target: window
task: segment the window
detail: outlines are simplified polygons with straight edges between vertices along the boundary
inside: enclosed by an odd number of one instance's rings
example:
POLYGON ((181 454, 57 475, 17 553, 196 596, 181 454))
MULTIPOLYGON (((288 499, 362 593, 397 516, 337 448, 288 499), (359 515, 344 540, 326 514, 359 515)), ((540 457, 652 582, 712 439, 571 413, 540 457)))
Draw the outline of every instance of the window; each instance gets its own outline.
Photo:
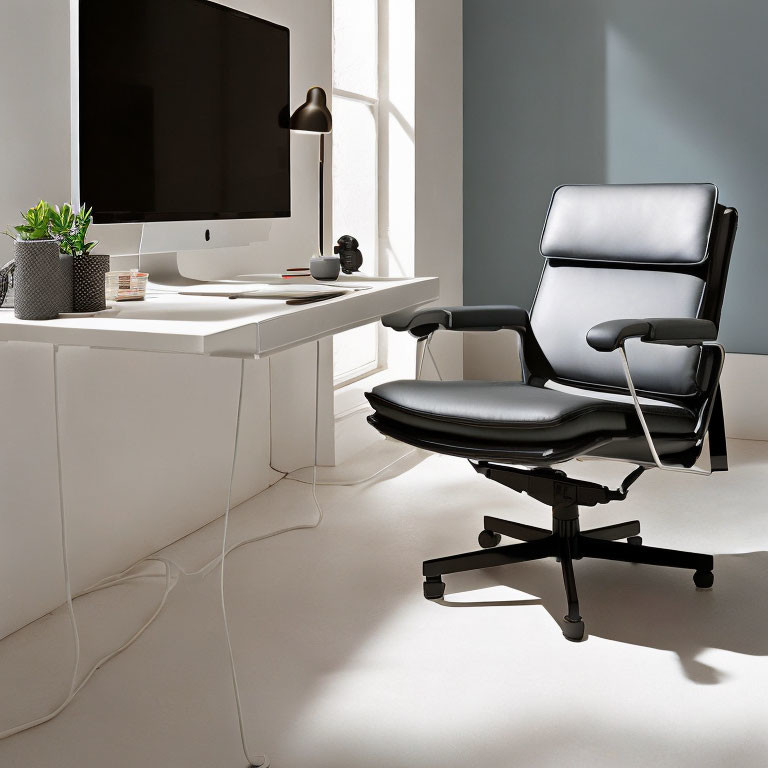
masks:
MULTIPOLYGON (((334 69, 333 76, 333 239, 348 233, 358 239, 364 258, 362 273, 369 275, 378 274, 378 102, 379 82, 378 59, 378 0, 333 0, 334 69)), ((338 386, 377 370, 384 365, 380 341, 380 330, 377 322, 340 334, 334 338, 334 383, 338 386)))

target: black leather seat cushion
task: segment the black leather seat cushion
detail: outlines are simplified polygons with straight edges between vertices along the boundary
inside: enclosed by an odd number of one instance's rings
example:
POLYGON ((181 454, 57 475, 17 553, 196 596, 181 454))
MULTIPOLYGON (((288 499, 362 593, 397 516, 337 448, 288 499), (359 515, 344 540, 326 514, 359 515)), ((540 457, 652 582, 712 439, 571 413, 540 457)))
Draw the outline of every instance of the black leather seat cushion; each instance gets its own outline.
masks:
MULTIPOLYGON (((513 382, 459 381, 424 381, 402 380, 379 385, 365 395, 379 417, 413 429, 494 443, 519 444, 546 444, 594 436, 615 437, 636 437, 643 433, 632 403, 608 400, 592 394, 582 395, 513 382)), ((653 435, 692 435, 697 418, 693 412, 682 406, 659 402, 649 405, 643 404, 643 412, 653 435)))

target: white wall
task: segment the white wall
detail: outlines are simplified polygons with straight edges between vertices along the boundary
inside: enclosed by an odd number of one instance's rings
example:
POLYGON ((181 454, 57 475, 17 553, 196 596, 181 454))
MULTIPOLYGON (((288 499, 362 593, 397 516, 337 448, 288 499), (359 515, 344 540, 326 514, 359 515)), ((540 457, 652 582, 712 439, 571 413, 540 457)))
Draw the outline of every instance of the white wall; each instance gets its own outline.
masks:
MULTIPOLYGON (((415 0, 415 259, 417 275, 437 275, 440 279, 440 305, 462 305, 463 283, 463 115, 462 0, 415 0)), ((444 378, 461 379, 463 369, 463 349, 461 333, 437 333, 430 345, 444 378)))
MULTIPOLYGON (((64 201, 68 198, 70 185, 69 79, 66 74, 69 67, 69 5, 67 0, 5 0, 2 5, 0 29, 0 179, 0 231, 19 222, 19 211, 34 204, 41 198, 64 201)), ((12 241, 0 236, 0 267, 12 258, 12 241)))
MULTIPOLYGON (((223 514, 234 430, 238 362, 230 360, 72 349, 61 351, 64 481, 75 590, 122 568, 223 514), (136 485, 126 488, 126 476, 136 485)), ((0 637, 58 605, 63 600, 51 377, 51 348, 44 345, 0 344, 0 402, 4 406, 0 439, 0 637)), ((56 202, 68 199, 70 182, 68 3, 64 0, 5 0, 0 33, 0 223, 15 223, 19 210, 42 197, 56 202)), ((312 345, 284 360, 248 362, 239 461, 235 481, 235 503, 259 492, 278 476, 269 467, 270 454, 276 453, 283 471, 308 462, 311 427, 290 443, 271 444, 270 419, 283 423, 291 409, 279 397, 285 386, 270 386, 270 379, 303 381, 308 385, 302 403, 313 414, 315 349, 312 345)), ((292 218, 273 221, 267 241, 240 249, 183 255, 183 269, 191 276, 204 279, 272 270, 306 261, 315 247, 317 143, 313 136, 292 136, 292 218)), ((233 6, 285 25, 291 29, 291 107, 301 103, 309 86, 319 84, 331 91, 331 0, 233 0, 233 6)), ((0 264, 10 255, 10 241, 0 244, 0 264)))
MULTIPOLYGON (((381 60, 379 114, 380 164, 380 261, 383 275, 439 276, 441 305, 462 303, 462 150, 462 0, 380 0, 379 37, 381 60)), ((431 346, 444 376, 461 379, 463 348, 460 334, 437 334, 431 346)), ((387 336, 389 368, 393 376, 411 376, 415 358, 413 338, 390 332, 387 336)), ((423 373, 428 377, 434 373, 427 365, 423 373)))
MULTIPOLYGON (((405 276, 417 274, 415 260, 415 21, 414 0, 379 0, 379 222, 379 256, 380 274, 384 276, 405 276)), ((412 340, 387 330, 384 335, 388 368, 393 378, 409 376, 414 369, 415 349, 412 340)))
POLYGON ((768 379, 768 355, 727 353, 721 380, 726 431, 728 437, 756 440, 768 440, 768 409, 765 405, 765 383, 768 379))

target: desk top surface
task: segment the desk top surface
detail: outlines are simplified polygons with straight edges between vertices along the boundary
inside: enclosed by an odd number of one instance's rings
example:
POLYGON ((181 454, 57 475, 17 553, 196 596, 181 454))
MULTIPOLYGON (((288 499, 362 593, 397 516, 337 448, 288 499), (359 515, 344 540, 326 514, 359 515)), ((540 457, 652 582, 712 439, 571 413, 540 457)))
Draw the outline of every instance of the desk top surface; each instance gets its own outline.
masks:
MULTIPOLYGON (((12 309, 0 309, 0 341, 25 341, 141 351, 171 352, 223 356, 264 356, 374 321, 389 313, 422 305, 438 299, 439 281, 435 277, 401 279, 360 277, 341 279, 333 286, 346 287, 368 287, 340 297, 303 305, 287 305, 284 300, 247 298, 232 300, 224 297, 179 295, 178 291, 194 289, 150 285, 145 301, 114 302, 109 310, 93 317, 67 318, 45 321, 27 321, 15 319, 12 309)), ((248 283, 286 284, 271 276, 248 276, 248 283)), ((222 285, 235 291, 239 289, 238 282, 230 282, 222 285)))

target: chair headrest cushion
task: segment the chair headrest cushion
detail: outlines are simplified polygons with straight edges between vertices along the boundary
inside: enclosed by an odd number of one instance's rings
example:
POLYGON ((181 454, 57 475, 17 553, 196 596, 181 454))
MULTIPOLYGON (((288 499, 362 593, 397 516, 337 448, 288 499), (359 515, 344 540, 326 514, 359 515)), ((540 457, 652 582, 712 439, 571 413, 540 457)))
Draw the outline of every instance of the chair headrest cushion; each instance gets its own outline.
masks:
POLYGON ((564 185, 554 190, 540 243, 541 254, 546 258, 650 265, 692 265, 701 263, 707 258, 709 241, 718 195, 717 187, 708 183, 676 184, 564 185))

